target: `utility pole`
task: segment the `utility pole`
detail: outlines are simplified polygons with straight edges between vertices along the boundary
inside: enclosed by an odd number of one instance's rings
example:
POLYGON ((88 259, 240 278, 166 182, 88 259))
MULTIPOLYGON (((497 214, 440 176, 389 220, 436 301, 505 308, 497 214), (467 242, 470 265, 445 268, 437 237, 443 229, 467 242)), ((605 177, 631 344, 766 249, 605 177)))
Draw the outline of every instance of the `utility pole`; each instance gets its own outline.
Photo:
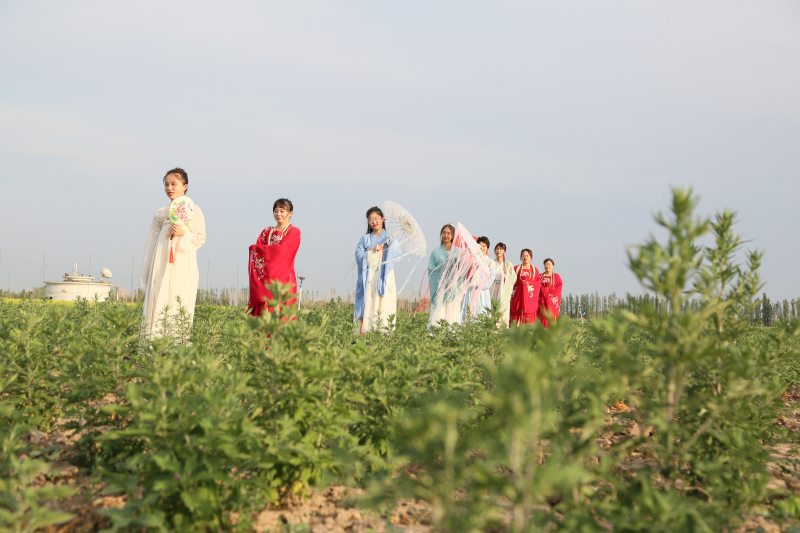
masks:
POLYGON ((90 253, 89 267, 88 271, 88 275, 91 276, 91 268, 92 254, 90 253))
POLYGON ((300 282, 299 284, 298 299, 298 309, 301 308, 303 300, 302 299, 302 290, 303 282, 305 278, 304 276, 299 276, 298 278, 300 282))
POLYGON ((43 255, 42 277, 42 284, 44 284, 45 275, 46 257, 46 252, 44 252, 43 255))

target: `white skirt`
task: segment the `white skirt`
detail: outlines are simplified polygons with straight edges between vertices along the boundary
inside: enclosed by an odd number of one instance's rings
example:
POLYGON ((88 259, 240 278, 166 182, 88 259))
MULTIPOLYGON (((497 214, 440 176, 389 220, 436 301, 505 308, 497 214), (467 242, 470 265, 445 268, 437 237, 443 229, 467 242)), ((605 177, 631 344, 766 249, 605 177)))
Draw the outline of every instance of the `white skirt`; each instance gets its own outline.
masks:
POLYGON ((170 242, 168 234, 171 225, 164 225, 159 236, 144 301, 144 333, 147 337, 168 335, 178 333, 188 336, 189 331, 169 331, 176 326, 174 321, 181 307, 185 310, 188 321, 184 326, 191 328, 194 313, 199 281, 199 275, 196 258, 196 251, 182 252, 177 250, 181 237, 177 237, 170 242), (169 262, 170 247, 173 251, 173 263, 169 262), (166 324, 167 330, 163 330, 166 324))
POLYGON ((461 317, 462 305, 461 301, 455 301, 434 307, 432 307, 429 320, 428 329, 432 327, 437 327, 442 319, 451 324, 455 324, 460 323, 461 317))
POLYGON ((396 321, 397 305, 397 300, 394 270, 390 271, 386 277, 386 287, 382 298, 378 292, 378 284, 380 272, 382 255, 381 253, 368 252, 368 266, 369 270, 368 279, 368 285, 365 292, 364 311, 359 333, 364 334, 373 329, 379 328, 387 328, 394 325, 396 321))

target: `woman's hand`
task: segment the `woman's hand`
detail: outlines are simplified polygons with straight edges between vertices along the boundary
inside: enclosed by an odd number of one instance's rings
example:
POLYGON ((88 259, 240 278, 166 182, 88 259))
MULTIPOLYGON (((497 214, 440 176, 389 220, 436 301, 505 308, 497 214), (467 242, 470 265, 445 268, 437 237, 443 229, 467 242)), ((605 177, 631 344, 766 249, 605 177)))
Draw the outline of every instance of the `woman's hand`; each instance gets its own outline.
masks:
POLYGON ((381 252, 383 249, 383 245, 376 245, 373 249, 373 251, 377 253, 377 252, 381 252))
POLYGON ((178 224, 172 224, 171 227, 170 233, 175 236, 183 236, 186 232, 186 231, 185 227, 177 225, 178 224))
POLYGON ((505 275, 508 271, 507 265, 503 265, 503 270, 505 275))

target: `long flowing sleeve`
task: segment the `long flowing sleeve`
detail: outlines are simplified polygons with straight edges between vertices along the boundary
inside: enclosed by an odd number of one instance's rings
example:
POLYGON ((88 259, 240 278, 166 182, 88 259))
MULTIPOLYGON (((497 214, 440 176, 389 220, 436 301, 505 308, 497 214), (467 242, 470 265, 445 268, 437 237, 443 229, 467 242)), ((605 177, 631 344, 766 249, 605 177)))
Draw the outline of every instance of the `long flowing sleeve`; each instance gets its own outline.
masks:
POLYGON ((555 274, 556 283, 555 286, 557 290, 559 297, 561 294, 563 284, 561 276, 557 274, 555 274))
POLYGON ((483 283, 482 290, 489 290, 496 277, 497 271, 498 266, 496 261, 488 260, 489 273, 488 275, 484 273, 483 280, 482 278, 483 283))
POLYGON ((201 247, 205 242, 206 238, 206 230, 204 216, 201 209, 196 205, 194 215, 190 221, 185 226, 186 232, 181 238, 180 244, 178 246, 178 252, 190 252, 195 251, 201 247))
POLYGON ((379 278, 378 289, 379 295, 383 296, 386 294, 387 284, 387 279, 389 274, 393 269, 397 259, 402 253, 402 248, 397 240, 391 239, 388 244, 384 249, 382 257, 384 263, 381 268, 380 279, 379 278))
POLYGON ((367 253, 366 246, 366 240, 363 235, 359 240, 357 247, 355 251, 355 257, 357 264, 361 264, 365 258, 367 253))
POLYGON ((441 263, 439 259, 439 254, 437 253, 438 249, 434 249, 431 253, 429 257, 428 266, 428 272, 429 276, 441 263))
POLYGON ((394 267, 396 263, 397 258, 402 254, 403 250, 400 244, 396 239, 392 239, 389 244, 384 253, 383 260, 385 262, 384 269, 385 273, 390 272, 394 267))
POLYGON ((441 266, 447 259, 447 254, 442 246, 433 250, 429 258, 428 265, 429 289, 429 295, 432 306, 436 299, 439 284, 442 274, 441 266))
POLYGON ((365 235, 360 238, 355 252, 355 256, 357 268, 357 277, 355 295, 354 321, 363 318, 363 313, 365 301, 365 289, 368 278, 369 270, 367 264, 367 242, 369 235, 365 235))
POLYGON ((502 302, 510 306, 511 296, 517 280, 517 273, 514 266, 510 261, 506 260, 505 263, 507 269, 505 273, 505 281, 503 287, 502 302))
POLYGON ((162 225, 161 217, 159 215, 160 209, 154 216, 147 234, 144 250, 142 256, 142 260, 140 268, 140 274, 138 282, 139 287, 147 287, 152 267, 153 259, 162 225))

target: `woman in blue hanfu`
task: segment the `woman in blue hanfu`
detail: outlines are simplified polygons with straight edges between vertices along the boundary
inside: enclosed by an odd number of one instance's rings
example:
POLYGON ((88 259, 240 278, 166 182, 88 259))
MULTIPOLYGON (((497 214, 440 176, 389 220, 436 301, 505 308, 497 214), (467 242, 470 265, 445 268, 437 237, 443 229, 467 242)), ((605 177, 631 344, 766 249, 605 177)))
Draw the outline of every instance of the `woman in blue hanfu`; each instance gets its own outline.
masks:
POLYGON ((437 326, 442 319, 451 324, 459 323, 461 318, 461 299, 462 293, 457 285, 456 264, 455 257, 451 258, 451 253, 460 255, 461 251, 459 247, 453 247, 453 241, 455 234, 455 227, 451 224, 445 224, 440 231, 441 246, 431 252, 428 265, 429 289, 431 308, 428 328, 437 326))
POLYGON ((397 308, 397 292, 393 267, 397 258, 403 253, 399 242, 389 236, 385 228, 385 219, 381 209, 376 206, 369 209, 366 214, 368 223, 366 235, 361 237, 355 252, 356 263, 358 268, 358 276, 356 288, 354 320, 358 327, 358 333, 362 335, 373 329, 390 327, 390 319, 394 325, 397 308))
POLYGON ((492 309, 491 287, 496 275, 497 263, 488 259, 488 251, 490 244, 488 237, 482 236, 476 239, 482 256, 477 259, 487 265, 489 269, 489 274, 479 268, 471 272, 469 282, 471 286, 464 298, 462 309, 461 321, 463 322, 469 307, 471 316, 475 317, 484 313, 490 314, 492 309), (474 293, 481 281, 484 284, 476 298, 474 293), (473 305, 473 299, 477 300, 473 305))

